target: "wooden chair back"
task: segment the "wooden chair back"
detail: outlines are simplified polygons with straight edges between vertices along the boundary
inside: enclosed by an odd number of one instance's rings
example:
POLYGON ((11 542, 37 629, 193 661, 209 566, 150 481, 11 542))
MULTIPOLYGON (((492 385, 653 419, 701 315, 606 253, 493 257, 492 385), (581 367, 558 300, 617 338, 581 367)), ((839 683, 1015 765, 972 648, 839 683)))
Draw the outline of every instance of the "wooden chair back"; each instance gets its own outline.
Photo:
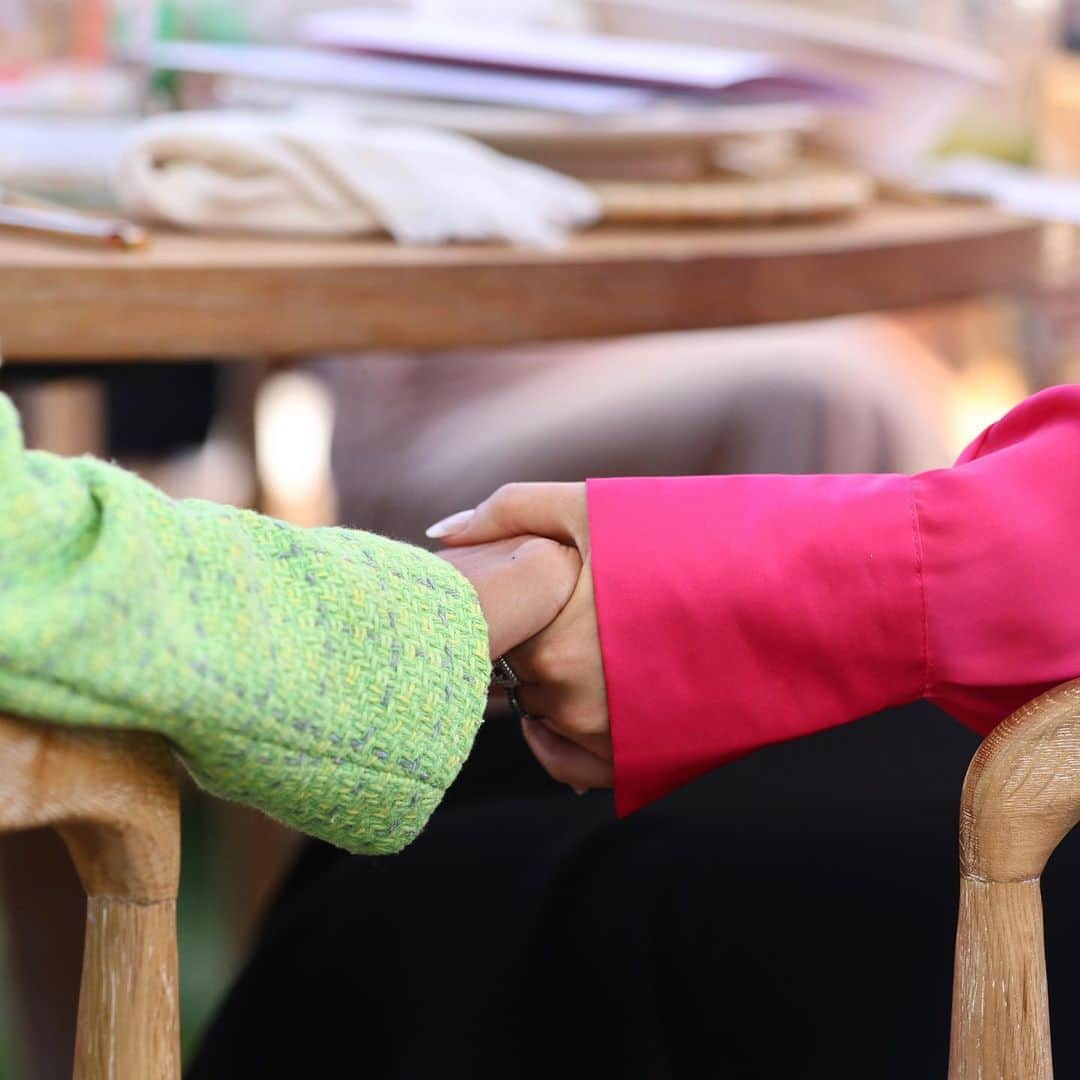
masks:
POLYGON ((75 1080, 176 1080, 180 1077, 179 1001, 176 913, 180 860, 179 802, 173 762, 165 744, 154 736, 81 730, 0 717, 0 833, 47 826, 57 830, 66 844, 88 897, 74 1070, 75 1080))
POLYGON ((969 767, 962 795, 960 826, 961 890, 954 977, 949 1080, 1051 1080, 1053 1075, 1040 878, 1049 856, 1080 819, 1080 679, 1047 692, 1006 719, 984 741, 969 767))

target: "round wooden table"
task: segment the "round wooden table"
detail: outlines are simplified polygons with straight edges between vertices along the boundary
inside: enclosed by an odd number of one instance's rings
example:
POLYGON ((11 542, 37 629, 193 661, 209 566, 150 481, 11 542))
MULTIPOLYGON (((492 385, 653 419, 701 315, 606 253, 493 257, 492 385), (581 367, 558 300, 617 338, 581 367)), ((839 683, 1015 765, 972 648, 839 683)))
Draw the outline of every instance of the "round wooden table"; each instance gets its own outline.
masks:
MULTIPOLYGON (((555 249, 536 251, 485 245, 409 250, 384 241, 319 241, 157 234, 146 252, 110 252, 17 235, 0 236, 0 348, 9 362, 203 359, 269 359, 380 348, 435 350, 782 322, 915 306, 1031 287, 1040 279, 1041 227, 983 207, 881 203, 850 219, 768 227, 595 229, 555 249)), ((62 901, 81 909, 81 895, 60 850, 43 852, 29 833, 0 852, 9 871, 3 884, 25 969, 40 988, 61 988, 39 1004, 52 1021, 45 1044, 62 1057, 69 1051, 56 1033, 72 1027, 74 992, 61 989, 68 970, 77 983, 80 942, 74 913, 66 948, 62 901), (52 920, 40 918, 36 899, 41 888, 52 896, 52 920)), ((60 413, 49 426, 68 452, 101 449, 99 410, 84 389, 59 391, 60 413)))
POLYGON ((985 207, 880 203, 849 219, 767 227, 596 229, 548 251, 515 249, 495 245, 405 249, 386 241, 320 241, 157 234, 149 250, 130 253, 103 251, 14 235, 0 237, 0 344, 9 360, 172 359, 195 357, 283 357, 382 348, 432 350, 782 322, 904 307, 1026 288, 1040 277, 1040 226, 985 207))

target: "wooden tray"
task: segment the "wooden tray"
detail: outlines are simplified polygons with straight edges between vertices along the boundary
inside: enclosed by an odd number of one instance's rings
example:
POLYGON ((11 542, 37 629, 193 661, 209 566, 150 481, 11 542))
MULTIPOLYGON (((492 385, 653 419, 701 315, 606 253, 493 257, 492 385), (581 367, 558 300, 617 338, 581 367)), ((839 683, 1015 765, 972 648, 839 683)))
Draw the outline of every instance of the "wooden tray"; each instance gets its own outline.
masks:
POLYGON ((748 224, 827 217, 850 213, 869 204, 874 196, 874 184, 867 175, 838 166, 801 163, 786 175, 760 178, 718 177, 694 181, 672 182, 594 181, 591 185, 601 199, 605 220, 614 224, 678 223, 748 224))

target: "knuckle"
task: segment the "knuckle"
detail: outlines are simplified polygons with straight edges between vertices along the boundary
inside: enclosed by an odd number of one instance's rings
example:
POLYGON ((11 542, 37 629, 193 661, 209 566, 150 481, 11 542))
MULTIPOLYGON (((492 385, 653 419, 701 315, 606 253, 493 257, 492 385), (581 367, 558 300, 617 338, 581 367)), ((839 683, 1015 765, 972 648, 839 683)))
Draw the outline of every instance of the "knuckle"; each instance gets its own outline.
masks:
POLYGON ((489 498, 487 502, 494 511, 505 510, 517 500, 519 489, 523 486, 519 483, 507 483, 498 487, 489 498))
POLYGON ((565 715, 562 711, 548 710, 543 716, 543 722, 545 727, 550 731, 560 736, 564 736, 575 733, 573 727, 567 724, 565 715))
POLYGON ((489 526, 498 529, 505 528, 510 522, 514 497, 511 489, 516 485, 508 484, 499 487, 486 499, 481 503, 478 509, 478 517, 487 522, 489 526))
POLYGON ((532 647, 531 661, 535 669, 545 682, 558 682, 566 669, 566 650, 564 644, 553 635, 545 635, 541 634, 532 647))
POLYGON ((549 759, 544 763, 544 767, 553 780, 563 783, 569 783, 574 780, 573 769, 568 766, 566 762, 557 759, 555 760, 549 759))
POLYGON ((560 730, 567 735, 578 737, 589 733, 587 719, 576 709, 562 710, 556 723, 560 730))

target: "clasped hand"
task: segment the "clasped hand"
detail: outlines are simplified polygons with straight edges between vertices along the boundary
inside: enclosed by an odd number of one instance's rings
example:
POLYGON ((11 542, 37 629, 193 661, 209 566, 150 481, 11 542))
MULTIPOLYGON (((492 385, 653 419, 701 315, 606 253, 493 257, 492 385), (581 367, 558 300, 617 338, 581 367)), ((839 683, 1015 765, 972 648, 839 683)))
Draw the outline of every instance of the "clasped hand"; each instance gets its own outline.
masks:
POLYGON ((440 554, 472 581, 487 619, 492 657, 506 655, 523 684, 517 693, 520 704, 528 715, 522 721, 524 737, 536 758, 552 777, 579 790, 613 786, 613 754, 590 560, 585 484, 516 484, 503 487, 473 510, 461 512, 434 525, 427 533, 449 546, 440 554))

